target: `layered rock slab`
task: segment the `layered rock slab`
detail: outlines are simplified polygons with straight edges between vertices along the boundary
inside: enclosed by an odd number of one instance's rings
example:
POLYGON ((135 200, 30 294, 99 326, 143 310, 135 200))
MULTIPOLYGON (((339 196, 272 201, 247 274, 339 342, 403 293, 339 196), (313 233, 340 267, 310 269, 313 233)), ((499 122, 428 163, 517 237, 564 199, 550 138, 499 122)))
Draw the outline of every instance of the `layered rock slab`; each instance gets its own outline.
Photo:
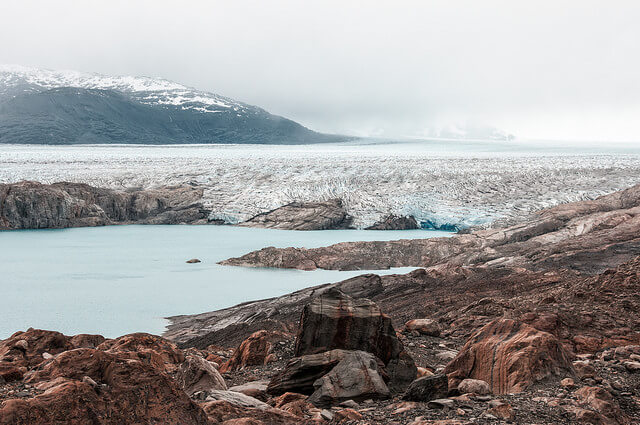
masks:
POLYGON ((553 335, 517 321, 509 319, 497 319, 483 327, 470 338, 457 355, 446 367, 444 371, 448 376, 450 388, 456 388, 466 378, 478 379, 487 382, 494 394, 521 392, 534 383, 552 377, 562 377, 573 374, 572 357, 553 335))
POLYGON ((318 202, 293 202, 273 210, 259 214, 240 224, 240 226, 251 227, 270 228, 288 230, 320 230, 341 229, 350 228, 352 219, 347 213, 344 207, 341 199, 330 199, 330 200, 318 202))

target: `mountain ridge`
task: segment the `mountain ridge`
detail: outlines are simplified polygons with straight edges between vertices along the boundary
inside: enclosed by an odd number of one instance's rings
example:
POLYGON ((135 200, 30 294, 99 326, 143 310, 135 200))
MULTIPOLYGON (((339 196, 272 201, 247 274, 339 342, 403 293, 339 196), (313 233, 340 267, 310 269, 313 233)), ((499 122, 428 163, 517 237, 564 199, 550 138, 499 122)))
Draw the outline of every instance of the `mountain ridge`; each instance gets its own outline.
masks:
POLYGON ((245 143, 260 144, 302 144, 343 141, 348 137, 315 132, 289 119, 271 114, 264 109, 209 92, 199 90, 160 78, 120 76, 110 76, 69 71, 56 71, 8 65, 0 66, 0 144, 113 144, 120 143, 143 144, 187 144, 194 143, 215 144, 245 143))

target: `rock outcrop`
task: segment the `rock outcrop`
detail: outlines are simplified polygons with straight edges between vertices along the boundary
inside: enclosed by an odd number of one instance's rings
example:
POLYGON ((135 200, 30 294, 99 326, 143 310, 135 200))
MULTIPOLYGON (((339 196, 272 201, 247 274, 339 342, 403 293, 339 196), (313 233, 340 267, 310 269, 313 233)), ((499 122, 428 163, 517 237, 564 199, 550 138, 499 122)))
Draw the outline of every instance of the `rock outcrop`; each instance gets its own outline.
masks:
POLYGON ((571 356, 554 336, 525 324, 509 319, 498 319, 485 326, 473 335, 460 352, 447 366, 444 371, 449 377, 451 387, 456 388, 466 378, 478 379, 488 383, 493 393, 498 394, 521 392, 534 383, 552 377, 562 377, 573 374, 571 356))
POLYGON ((199 391, 220 390, 227 390, 227 386, 223 378, 213 364, 200 356, 196 355, 191 355, 186 357, 185 361, 181 364, 176 374, 176 379, 184 391, 190 396, 199 391))
POLYGON ((317 354, 312 354, 294 358, 288 363, 283 371, 274 375, 266 390, 271 394, 278 395, 290 392, 310 395, 309 401, 318 406, 328 406, 347 400, 364 400, 374 398, 385 398, 389 396, 390 392, 383 378, 385 376, 384 367, 380 361, 370 353, 337 349, 317 354))
POLYGON ((332 199, 327 201, 317 202, 293 202, 271 211, 259 214, 240 224, 239 226, 281 229, 288 230, 320 230, 341 229, 350 228, 352 219, 347 213, 341 199, 332 199))
POLYGON ((417 371, 412 359, 404 353, 404 347, 397 337, 390 317, 384 314, 374 302, 365 298, 355 299, 334 288, 332 288, 311 300, 303 309, 300 321, 299 331, 296 339, 295 354, 298 356, 328 351, 333 349, 360 350, 374 354, 384 365, 388 365, 393 387, 405 386, 415 378, 417 371))
POLYGON ((85 184, 64 182, 51 184, 24 181, 12 184, 0 184, 0 229, 29 229, 95 226, 132 223, 157 224, 206 223, 209 212, 204 209, 200 201, 203 194, 202 189, 189 186, 168 187, 160 189, 153 189, 121 191, 94 187, 85 184))
POLYGON ((598 198, 594 200, 571 203, 541 211, 526 219, 520 224, 505 228, 478 231, 447 238, 422 239, 379 242, 347 242, 314 249, 294 248, 267 248, 221 262, 220 264, 260 267, 296 268, 306 270, 318 268, 339 270, 384 269, 391 267, 429 267, 446 264, 453 266, 493 266, 524 267, 537 270, 568 268, 592 273, 613 267, 640 253, 640 184, 628 189, 598 198))
POLYGON ((262 330, 254 333, 242 342, 238 348, 234 352, 231 358, 220 367, 221 372, 225 372, 240 369, 249 366, 262 365, 266 364, 273 350, 273 344, 284 340, 288 339, 288 335, 278 332, 262 330))
POLYGON ((381 220, 366 228, 366 230, 404 230, 419 229, 420 227, 416 220, 413 216, 399 216, 392 214, 385 217, 381 220))

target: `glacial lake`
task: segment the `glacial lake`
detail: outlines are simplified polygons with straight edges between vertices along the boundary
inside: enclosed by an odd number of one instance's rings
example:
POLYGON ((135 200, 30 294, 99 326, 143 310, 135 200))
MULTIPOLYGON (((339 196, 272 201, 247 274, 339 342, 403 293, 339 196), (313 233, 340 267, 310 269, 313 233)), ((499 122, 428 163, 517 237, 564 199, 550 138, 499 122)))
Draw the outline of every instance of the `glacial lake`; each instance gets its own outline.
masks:
MULTIPOLYGON (((42 230, 0 231, 0 291, 2 295, 0 322, 0 340, 29 327, 61 331, 66 334, 93 333, 114 337, 133 332, 162 333, 167 323, 165 317, 182 314, 193 314, 229 307, 242 302, 277 296, 318 284, 336 282, 368 271, 308 271, 220 266, 216 262, 268 246, 313 248, 346 241, 388 240, 452 236, 449 232, 419 230, 393 231, 340 230, 302 232, 222 226, 171 226, 127 225, 89 228, 42 230), (185 264, 189 258, 199 258, 203 263, 185 264)), ((373 272, 381 274, 406 273, 414 268, 398 268, 373 272)))

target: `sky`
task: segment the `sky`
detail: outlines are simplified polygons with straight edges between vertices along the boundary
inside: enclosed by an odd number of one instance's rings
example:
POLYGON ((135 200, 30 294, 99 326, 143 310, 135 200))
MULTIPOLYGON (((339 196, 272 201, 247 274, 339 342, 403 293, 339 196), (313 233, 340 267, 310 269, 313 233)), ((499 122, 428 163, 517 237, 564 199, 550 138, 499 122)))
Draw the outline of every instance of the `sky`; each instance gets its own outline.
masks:
POLYGON ((0 63, 113 74, 161 77, 254 104, 319 131, 364 136, 397 137, 420 137, 451 126, 496 127, 520 138, 573 141, 620 141, 630 144, 640 143, 640 1, 545 0, 527 1, 504 0, 382 1, 248 1, 244 0, 206 1, 101 1, 20 1, 0 1, 0 63))

